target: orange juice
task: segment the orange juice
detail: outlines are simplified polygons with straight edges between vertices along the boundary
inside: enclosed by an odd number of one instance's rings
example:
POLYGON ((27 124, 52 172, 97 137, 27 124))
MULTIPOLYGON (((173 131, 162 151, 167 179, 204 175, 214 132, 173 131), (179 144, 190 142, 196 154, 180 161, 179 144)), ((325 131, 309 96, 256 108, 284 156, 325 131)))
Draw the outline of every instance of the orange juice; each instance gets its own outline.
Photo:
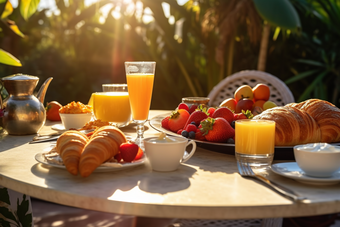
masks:
POLYGON ((129 100, 129 92, 97 92, 93 94, 93 109, 95 117, 100 120, 120 124, 130 121, 131 116, 131 112, 129 100))
POLYGON ((93 99, 94 93, 92 93, 87 105, 91 106, 93 109, 93 99))
POLYGON ((273 154, 275 145, 275 121, 255 120, 241 120, 235 122, 235 152, 242 154, 256 155, 260 155, 273 154))
POLYGON ((137 74, 130 74, 126 75, 130 99, 131 108, 132 112, 133 119, 138 121, 147 120, 149 112, 152 94, 154 78, 154 74, 139 74, 135 73, 137 74))

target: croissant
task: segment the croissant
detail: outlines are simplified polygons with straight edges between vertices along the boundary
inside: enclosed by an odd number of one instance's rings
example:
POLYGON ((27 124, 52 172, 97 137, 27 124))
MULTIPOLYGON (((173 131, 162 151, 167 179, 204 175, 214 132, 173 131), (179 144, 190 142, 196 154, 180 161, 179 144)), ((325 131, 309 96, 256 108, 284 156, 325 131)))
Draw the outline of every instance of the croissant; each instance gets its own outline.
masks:
POLYGON ((327 101, 316 99, 310 99, 303 102, 288 104, 282 107, 277 107, 269 109, 254 117, 254 119, 261 119, 274 120, 276 124, 275 146, 288 146, 300 144, 320 142, 330 143, 332 142, 340 142, 340 109, 327 101))
POLYGON ((85 146, 89 139, 86 135, 78 131, 71 130, 65 132, 58 138, 56 146, 56 150, 62 159, 65 166, 68 172, 74 175, 78 175, 78 167, 81 154, 85 146))
POLYGON ((288 104, 288 106, 295 106, 300 109, 306 111, 309 115, 315 119, 321 130, 321 142, 329 143, 338 142, 340 141, 340 109, 333 104, 323 100, 315 99, 310 99, 303 102, 296 104, 288 104))
POLYGON ((110 159, 115 156, 119 152, 119 148, 120 144, 127 142, 126 138, 122 131, 117 128, 113 126, 105 126, 98 129, 91 137, 89 142, 85 146, 80 158, 79 166, 79 170, 82 177, 87 177, 98 167, 104 162, 110 159))

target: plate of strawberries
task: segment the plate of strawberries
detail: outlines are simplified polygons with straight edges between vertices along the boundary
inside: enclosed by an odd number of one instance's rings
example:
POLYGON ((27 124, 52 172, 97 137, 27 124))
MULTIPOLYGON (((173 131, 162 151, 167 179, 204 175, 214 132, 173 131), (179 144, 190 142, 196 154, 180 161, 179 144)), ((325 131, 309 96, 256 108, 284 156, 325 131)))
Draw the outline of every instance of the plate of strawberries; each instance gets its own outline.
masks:
MULTIPOLYGON (((200 105, 194 109, 189 107, 184 103, 180 103, 174 111, 164 114, 156 116, 150 120, 150 126, 156 130, 168 134, 168 135, 185 137, 196 142, 199 147, 214 151, 234 155, 235 153, 235 121, 239 119, 245 119, 253 117, 251 111, 244 111, 236 114, 227 107, 209 107, 205 105, 200 105)), ((275 147, 275 152, 274 159, 279 160, 294 160, 293 147, 275 147)))

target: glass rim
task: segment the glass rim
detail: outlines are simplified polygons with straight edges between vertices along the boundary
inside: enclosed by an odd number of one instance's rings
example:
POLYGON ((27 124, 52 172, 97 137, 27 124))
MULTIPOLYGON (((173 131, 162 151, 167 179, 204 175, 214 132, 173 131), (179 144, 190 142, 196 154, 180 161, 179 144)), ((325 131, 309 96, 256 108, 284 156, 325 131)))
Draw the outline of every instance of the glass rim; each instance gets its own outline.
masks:
POLYGON ((174 141, 168 142, 161 142, 149 141, 151 140, 159 138, 157 137, 148 137, 143 139, 143 140, 145 143, 154 144, 159 144, 167 146, 170 144, 172 144, 185 143, 189 141, 187 138, 183 137, 184 138, 180 137, 171 137, 174 138, 174 141))
POLYGON ((262 119, 239 119, 235 121, 235 123, 238 122, 244 122, 242 121, 246 122, 248 121, 257 122, 262 122, 275 123, 275 122, 274 120, 262 119))
POLYGON ((183 96, 182 101, 210 101, 210 98, 208 97, 184 97, 183 96))
POLYGON ((102 84, 102 86, 115 87, 121 87, 126 86, 128 85, 123 83, 121 84, 102 84))
POLYGON ((154 61, 126 61, 123 63, 127 64, 127 63, 131 64, 135 64, 148 63, 157 63, 154 61))

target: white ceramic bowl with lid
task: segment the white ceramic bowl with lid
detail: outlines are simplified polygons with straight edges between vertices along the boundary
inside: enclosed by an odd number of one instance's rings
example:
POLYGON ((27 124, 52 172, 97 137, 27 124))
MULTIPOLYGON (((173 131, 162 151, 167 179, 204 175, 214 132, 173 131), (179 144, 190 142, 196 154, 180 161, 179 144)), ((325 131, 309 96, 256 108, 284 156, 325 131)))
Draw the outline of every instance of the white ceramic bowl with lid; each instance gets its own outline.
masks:
POLYGON ((330 177, 336 172, 340 170, 340 146, 337 146, 326 143, 312 143, 310 144, 298 145, 294 146, 294 155, 298 166, 308 175, 314 177, 330 177))

